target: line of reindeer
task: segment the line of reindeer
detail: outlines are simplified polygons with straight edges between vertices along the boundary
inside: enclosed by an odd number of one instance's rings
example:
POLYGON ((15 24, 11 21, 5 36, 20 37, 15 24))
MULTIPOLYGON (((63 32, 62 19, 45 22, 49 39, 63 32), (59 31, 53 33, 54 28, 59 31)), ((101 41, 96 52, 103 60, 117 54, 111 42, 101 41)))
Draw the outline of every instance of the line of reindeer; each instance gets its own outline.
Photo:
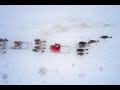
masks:
MULTIPOLYGON (((89 40, 88 42, 82 41, 77 44, 77 51, 76 49, 77 54, 83 56, 85 54, 90 54, 87 52, 85 52, 89 50, 88 47, 89 46, 93 43, 97 43, 101 41, 97 40, 89 40)), ((110 36, 102 35, 104 36, 100 36, 99 38, 104 39, 113 38, 110 36)))
MULTIPOLYGON (((77 44, 77 48, 78 47, 76 51, 78 54, 78 55, 82 55, 81 56, 85 54, 90 54, 87 52, 88 53, 84 52, 90 50, 87 48, 90 44, 99 42, 99 40, 89 40, 88 42, 82 41, 77 44)), ((45 52, 46 46, 46 42, 44 39, 43 41, 39 39, 35 39, 34 42, 35 40, 35 44, 34 49, 31 49, 35 52, 41 51, 42 53, 45 52)), ((6 39, 1 39, 0 37, 0 51, 3 55, 4 54, 7 52, 2 50, 5 49, 6 49, 6 43, 10 40, 6 39)), ((16 49, 20 49, 21 47, 22 42, 20 41, 14 41, 14 45, 13 48, 16 49)), ((109 36, 104 35, 98 38, 104 39, 111 38, 113 37, 109 36)))

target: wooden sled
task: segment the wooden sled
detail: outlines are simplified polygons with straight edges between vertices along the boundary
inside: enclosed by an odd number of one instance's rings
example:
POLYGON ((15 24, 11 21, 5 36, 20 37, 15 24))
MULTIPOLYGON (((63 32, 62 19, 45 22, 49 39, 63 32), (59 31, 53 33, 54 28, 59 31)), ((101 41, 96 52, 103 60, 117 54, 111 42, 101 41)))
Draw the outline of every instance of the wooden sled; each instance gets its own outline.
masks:
POLYGON ((11 49, 28 49, 28 42, 16 41, 12 42, 11 43, 11 49))

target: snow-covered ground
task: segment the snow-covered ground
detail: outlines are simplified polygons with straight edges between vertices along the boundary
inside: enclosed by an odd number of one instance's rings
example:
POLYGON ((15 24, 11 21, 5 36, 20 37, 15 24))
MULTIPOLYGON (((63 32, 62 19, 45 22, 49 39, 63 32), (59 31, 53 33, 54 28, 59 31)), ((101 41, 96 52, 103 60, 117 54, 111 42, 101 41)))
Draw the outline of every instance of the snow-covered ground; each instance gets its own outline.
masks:
MULTIPOLYGON (((74 84, 72 85, 93 84, 120 84, 120 56, 119 52, 120 40, 119 41, 120 35, 120 17, 119 19, 120 13, 120 6, 92 6, 82 5, 84 6, 67 6, 63 5, 59 6, 19 6, 7 6, 3 5, 5 6, 0 6, 0 38, 7 38, 9 41, 7 49, 6 48, 7 54, 0 54, 0 84, 3 85, 9 84, 11 85, 16 84, 14 85, 29 84, 48 85, 48 84, 52 85, 54 84, 59 85, 57 84, 64 85, 69 85, 74 84), (99 40, 101 41, 97 44, 93 44, 88 47, 89 51, 88 50, 89 54, 82 56, 78 56, 76 52, 76 44, 81 41, 87 41, 92 39, 99 40), (62 45, 66 45, 70 46, 70 53, 63 54, 57 53, 50 53, 50 45, 55 43, 59 43, 62 45), (32 51, 34 44, 34 39, 37 38, 43 39, 47 41, 46 45, 47 45, 46 51, 44 53, 36 52, 38 53, 32 51), (25 42, 29 42, 28 49, 23 49, 19 50, 11 49, 9 48, 11 47, 9 43, 16 40, 20 40, 25 42), (113 38, 104 40, 98 38, 102 35, 106 35, 114 37, 113 38), (106 24, 110 24, 110 26, 103 26, 106 24)), ((62 48, 63 51, 67 51, 66 50, 62 48)))

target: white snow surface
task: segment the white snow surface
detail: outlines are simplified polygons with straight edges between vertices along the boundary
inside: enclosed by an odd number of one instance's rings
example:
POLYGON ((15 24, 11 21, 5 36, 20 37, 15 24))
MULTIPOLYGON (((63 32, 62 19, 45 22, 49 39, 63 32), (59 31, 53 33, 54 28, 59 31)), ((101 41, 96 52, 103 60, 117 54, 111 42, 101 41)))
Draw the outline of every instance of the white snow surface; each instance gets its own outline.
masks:
MULTIPOLYGON (((20 40, 24 42, 29 42, 28 49, 21 49, 19 50, 11 49, 11 44, 8 44, 7 50, 7 54, 0 54, 0 85, 58 85, 94 85, 92 84, 100 85, 109 84, 111 85, 116 84, 120 84, 120 56, 119 52, 120 40, 119 41, 120 35, 120 6, 116 6, 112 5, 108 6, 95 6, 97 5, 91 6, 84 5, 82 6, 77 6, 71 5, 67 6, 63 5, 57 6, 33 6, 35 5, 29 6, 7 6, 3 5, 5 6, 0 6, 0 38, 7 38, 9 41, 9 43, 15 41, 16 40, 20 40), (90 45, 88 49, 89 54, 82 56, 78 56, 76 52, 76 44, 81 41, 87 41, 92 39, 99 40, 101 41, 99 43, 90 45), (65 53, 61 54, 59 53, 50 53, 50 45, 55 43, 59 43, 62 45, 70 46, 70 53, 65 53), (44 53, 36 52, 38 53, 32 51, 34 44, 34 39, 39 38, 47 41, 46 45, 47 47, 44 53), (114 37, 113 38, 104 40, 98 38, 102 35, 106 35, 114 37), (103 26, 108 23, 111 26, 103 26)), ((62 48, 63 51, 67 51, 66 49, 62 48)))

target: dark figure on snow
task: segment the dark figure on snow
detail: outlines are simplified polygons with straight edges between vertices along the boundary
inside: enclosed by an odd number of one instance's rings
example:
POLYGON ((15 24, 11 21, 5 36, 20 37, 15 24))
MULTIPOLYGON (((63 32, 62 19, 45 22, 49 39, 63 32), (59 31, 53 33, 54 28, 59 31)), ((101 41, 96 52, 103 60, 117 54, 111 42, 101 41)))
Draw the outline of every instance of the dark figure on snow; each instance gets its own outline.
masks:
MULTIPOLYGON (((81 52, 79 53, 77 54, 83 56, 84 54, 86 54, 81 52)), ((85 53, 88 54, 90 53, 85 53)))
POLYGON ((34 48, 33 51, 36 52, 41 51, 38 49, 34 48))
POLYGON ((100 37, 98 37, 104 39, 111 38, 113 37, 109 36, 104 35, 100 37))
POLYGON ((42 42, 47 42, 45 40, 42 42))
POLYGON ((99 42, 99 40, 90 40, 88 43, 88 44, 95 43, 99 42))
POLYGON ((9 41, 6 39, 1 39, 0 37, 0 41, 9 41))
POLYGON ((77 52, 84 52, 86 50, 87 51, 89 49, 77 49, 77 52))
POLYGON ((83 53, 78 53, 78 55, 82 55, 81 56, 85 54, 83 53))
POLYGON ((5 39, 1 39, 0 37, 0 45, 6 45, 6 42, 9 40, 5 39))
POLYGON ((41 47, 40 46, 36 46, 33 48, 37 49, 41 49, 41 47))
POLYGON ((83 47, 87 46, 87 42, 81 41, 82 42, 78 42, 80 43, 78 44, 80 48, 85 48, 83 47))
POLYGON ((35 39, 34 42, 35 40, 35 44, 41 44, 41 40, 39 39, 35 39))

